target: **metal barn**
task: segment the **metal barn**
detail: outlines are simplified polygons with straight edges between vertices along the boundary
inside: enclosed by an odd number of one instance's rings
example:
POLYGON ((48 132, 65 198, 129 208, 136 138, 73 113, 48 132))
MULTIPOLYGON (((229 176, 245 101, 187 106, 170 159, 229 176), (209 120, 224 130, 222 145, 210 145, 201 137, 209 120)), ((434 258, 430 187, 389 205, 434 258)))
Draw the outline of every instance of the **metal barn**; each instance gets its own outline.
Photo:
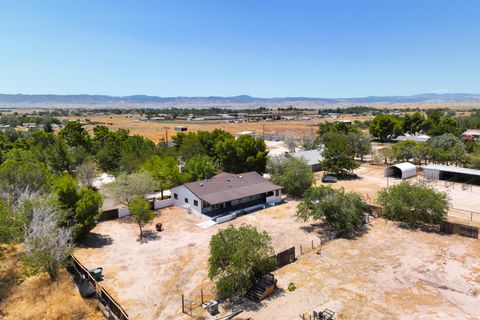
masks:
POLYGON ((386 168, 385 171, 384 176, 387 177, 392 177, 402 179, 407 179, 411 177, 415 177, 417 175, 417 171, 416 166, 411 163, 407 162, 406 162, 398 164, 392 165, 386 168))

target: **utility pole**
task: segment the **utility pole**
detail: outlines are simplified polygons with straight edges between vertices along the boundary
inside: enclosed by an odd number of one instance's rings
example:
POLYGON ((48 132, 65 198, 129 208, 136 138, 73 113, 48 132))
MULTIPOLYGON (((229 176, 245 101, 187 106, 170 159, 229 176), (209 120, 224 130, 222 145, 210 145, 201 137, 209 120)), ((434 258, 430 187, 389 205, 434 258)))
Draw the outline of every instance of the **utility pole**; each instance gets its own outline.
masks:
POLYGON ((163 127, 162 129, 166 130, 165 131, 165 142, 168 147, 168 129, 170 129, 170 127, 163 127))

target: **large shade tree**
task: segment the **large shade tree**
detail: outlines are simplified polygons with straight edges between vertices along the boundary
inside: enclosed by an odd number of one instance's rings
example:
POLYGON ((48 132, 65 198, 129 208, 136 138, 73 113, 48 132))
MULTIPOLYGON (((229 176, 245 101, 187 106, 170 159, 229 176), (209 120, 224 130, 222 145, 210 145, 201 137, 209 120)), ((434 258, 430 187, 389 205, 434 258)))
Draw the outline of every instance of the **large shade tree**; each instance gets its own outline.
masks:
POLYGON ((292 157, 278 156, 270 157, 267 166, 267 171, 271 176, 273 182, 284 187, 284 191, 289 194, 295 196, 300 196, 309 188, 310 188, 314 180, 314 175, 310 165, 308 165, 304 159, 297 159, 292 157))
POLYGON ((447 194, 439 191, 431 187, 418 184, 414 184, 404 181, 392 187, 382 189, 378 194, 378 203, 383 206, 383 212, 386 218, 393 220, 402 222, 412 227, 416 227, 422 224, 438 225, 446 218, 449 206, 449 202, 447 194))
POLYGON ((326 171, 334 173, 341 173, 350 172, 359 167, 359 163, 354 160, 355 150, 352 146, 351 141, 347 135, 339 133, 327 133, 322 138, 324 145, 323 155, 324 159, 321 164, 321 167, 326 171))
POLYGON ((253 284, 255 277, 263 275, 273 270, 276 264, 276 260, 271 257, 274 253, 271 243, 271 237, 265 232, 259 232, 255 227, 247 225, 243 225, 238 228, 232 226, 222 229, 210 239, 210 252, 208 272, 209 278, 213 280, 220 295, 227 298, 230 298, 244 295, 253 284))
POLYGON ((129 174, 123 173, 116 177, 115 181, 106 185, 106 191, 113 199, 119 203, 127 205, 134 198, 138 196, 144 196, 155 191, 158 187, 154 179, 146 172, 140 172, 129 174))
POLYGON ((353 232, 363 225, 364 215, 367 210, 367 206, 360 194, 352 192, 345 192, 344 189, 335 189, 326 186, 314 187, 306 191, 302 200, 297 209, 297 216, 304 221, 311 219, 324 221, 330 227, 340 232, 347 233, 353 232))
POLYGON ((228 139, 224 141, 219 141, 216 146, 216 153, 225 172, 238 173, 253 171, 264 174, 266 167, 268 153, 265 142, 259 138, 254 138, 249 135, 243 135, 234 140, 232 139, 228 139))

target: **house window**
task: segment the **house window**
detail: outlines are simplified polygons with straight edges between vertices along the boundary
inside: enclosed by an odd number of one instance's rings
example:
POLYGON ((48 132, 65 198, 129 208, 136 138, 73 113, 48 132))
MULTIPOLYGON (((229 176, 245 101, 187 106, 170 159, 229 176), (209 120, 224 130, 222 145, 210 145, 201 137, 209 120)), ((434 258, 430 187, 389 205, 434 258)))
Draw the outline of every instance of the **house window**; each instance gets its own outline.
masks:
POLYGON ((279 190, 276 190, 275 192, 275 196, 279 196, 279 190))
POLYGON ((198 201, 196 200, 194 200, 194 206, 198 206, 198 201))
POLYGON ((185 203, 186 203, 190 202, 188 200, 188 198, 184 198, 185 203))
POLYGON ((176 193, 174 193, 174 199, 178 200, 178 194, 176 193))

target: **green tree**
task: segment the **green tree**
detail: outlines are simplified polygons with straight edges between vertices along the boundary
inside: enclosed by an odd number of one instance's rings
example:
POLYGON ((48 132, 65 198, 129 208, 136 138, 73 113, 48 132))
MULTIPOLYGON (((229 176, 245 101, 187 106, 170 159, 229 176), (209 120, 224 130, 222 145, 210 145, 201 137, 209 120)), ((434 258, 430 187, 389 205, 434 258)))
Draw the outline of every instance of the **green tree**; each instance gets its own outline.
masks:
POLYGON ((122 173, 116 177, 115 181, 106 185, 106 193, 110 196, 116 201, 123 204, 128 205, 131 200, 136 197, 143 197, 148 194, 154 192, 158 187, 158 186, 152 177, 146 172, 139 172, 137 173, 128 174, 126 173, 122 173))
POLYGON ((142 163, 146 161, 149 157, 153 155, 155 151, 155 145, 152 141, 137 135, 130 136, 122 143, 121 150, 121 154, 119 163, 121 170, 130 173, 138 169, 142 163))
POLYGON ((47 160, 49 165, 56 174, 61 172, 70 170, 72 159, 67 147, 65 143, 62 139, 56 139, 55 143, 49 146, 47 150, 47 160))
POLYGON ((0 200, 0 254, 1 259, 3 255, 3 244, 8 244, 13 243, 19 240, 22 236, 22 228, 24 224, 24 220, 15 211, 11 210, 7 204, 0 200))
POLYGON ((347 135, 349 140, 350 146, 354 153, 354 155, 360 157, 361 161, 363 162, 363 157, 371 152, 371 142, 370 137, 362 133, 356 133, 352 132, 347 135))
POLYGON ((324 159, 321 163, 322 168, 328 172, 337 173, 342 173, 349 172, 359 167, 359 164, 354 159, 355 151, 353 148, 347 135, 338 133, 328 133, 323 136, 324 148, 323 155, 324 159))
POLYGON ((415 135, 416 134, 424 130, 424 124, 426 119, 424 115, 423 114, 419 112, 412 113, 414 114, 407 113, 404 118, 403 125, 403 132, 415 135))
POLYGON ((97 177, 98 173, 97 167, 95 163, 92 161, 88 161, 78 166, 75 170, 75 174, 77 178, 82 184, 83 185, 88 187, 91 188, 93 184, 93 180, 97 177))
POLYGON ((82 124, 76 121, 69 121, 65 126, 65 127, 60 130, 59 135, 65 140, 68 145, 73 147, 78 146, 82 146, 89 150, 90 144, 90 138, 88 133, 85 128, 83 128, 82 124))
POLYGON ((128 206, 130 212, 133 216, 140 229, 140 237, 143 237, 143 232, 142 228, 154 219, 155 215, 152 211, 148 202, 143 197, 137 196, 131 200, 128 206))
POLYGON ((45 166, 37 162, 25 161, 19 161, 8 159, 0 167, 0 189, 5 191, 12 190, 23 190, 28 189, 31 191, 44 191, 49 189, 51 175, 45 166))
POLYGON ((185 163, 185 171, 184 173, 187 181, 195 181, 210 178, 214 176, 218 171, 218 165, 215 160, 206 155, 201 156, 196 156, 192 158, 185 163))
POLYGON ((169 156, 163 157, 155 155, 150 157, 146 162, 141 165, 141 169, 149 173, 159 187, 160 188, 162 199, 163 197, 163 192, 169 189, 182 183, 182 175, 179 169, 176 161, 174 157, 169 156))
POLYGON ((465 150, 463 142, 458 138, 454 135, 450 133, 446 133, 439 136, 432 137, 427 143, 430 147, 430 156, 432 160, 436 162, 447 163, 451 161, 456 163, 465 161, 465 150))
POLYGON ((448 133, 453 135, 458 136, 462 133, 457 120, 452 117, 448 116, 440 120, 440 122, 434 126, 433 126, 429 129, 427 133, 432 136, 439 136, 448 133))
POLYGON ((360 194, 352 192, 345 192, 343 188, 338 190, 325 186, 319 186, 307 190, 302 201, 297 208, 297 216, 301 219, 305 221, 309 219, 324 221, 328 226, 342 233, 349 233, 353 232, 363 225, 364 221, 364 215, 367 210, 367 206, 360 194))
POLYGON ((222 297, 231 298, 238 296, 243 296, 253 284, 255 277, 263 275, 273 270, 276 264, 275 259, 271 257, 274 253, 271 243, 271 237, 265 232, 259 232, 255 227, 247 225, 243 225, 238 228, 231 225, 221 230, 210 239, 210 255, 209 260, 208 275, 215 283, 217 290, 222 297))
POLYGON ((376 116, 371 123, 369 129, 370 134, 375 138, 383 142, 387 142, 396 137, 402 133, 402 126, 403 128, 402 122, 399 118, 392 116, 381 114, 376 116))
POLYGON ((232 173, 239 173, 253 171, 260 173, 265 172, 268 154, 265 143, 262 139, 253 137, 249 135, 243 135, 234 140, 232 139, 228 139, 224 141, 219 141, 216 146, 216 155, 220 161, 224 171, 232 173))
POLYGON ((404 223, 411 227, 416 227, 422 224, 426 224, 437 225, 444 221, 447 215, 449 204, 448 197, 446 193, 438 191, 431 187, 418 184, 414 184, 404 181, 392 187, 382 189, 378 194, 378 203, 383 206, 383 212, 386 218, 392 220, 399 221, 404 223))
POLYGON ((414 158, 417 145, 418 144, 414 141, 407 140, 405 141, 401 141, 393 145, 392 148, 393 154, 397 161, 410 161, 410 159, 414 158))
POLYGON ((64 174, 54 179, 53 187, 55 194, 57 194, 59 202, 61 203, 63 207, 69 209, 74 209, 75 205, 79 198, 77 191, 77 181, 73 177, 68 174, 64 174))
POLYGON ((289 194, 295 196, 300 196, 309 188, 310 188, 314 180, 314 175, 310 165, 308 165, 304 159, 298 159, 291 157, 286 158, 283 156, 276 156, 269 159, 267 166, 267 171, 271 176, 273 182, 284 187, 284 191, 289 194))
POLYGON ((74 219, 75 223, 72 229, 72 232, 75 238, 77 238, 89 232, 96 224, 96 219, 99 215, 103 200, 100 194, 86 187, 84 187, 79 190, 78 195, 79 198, 75 205, 75 212, 74 219))

